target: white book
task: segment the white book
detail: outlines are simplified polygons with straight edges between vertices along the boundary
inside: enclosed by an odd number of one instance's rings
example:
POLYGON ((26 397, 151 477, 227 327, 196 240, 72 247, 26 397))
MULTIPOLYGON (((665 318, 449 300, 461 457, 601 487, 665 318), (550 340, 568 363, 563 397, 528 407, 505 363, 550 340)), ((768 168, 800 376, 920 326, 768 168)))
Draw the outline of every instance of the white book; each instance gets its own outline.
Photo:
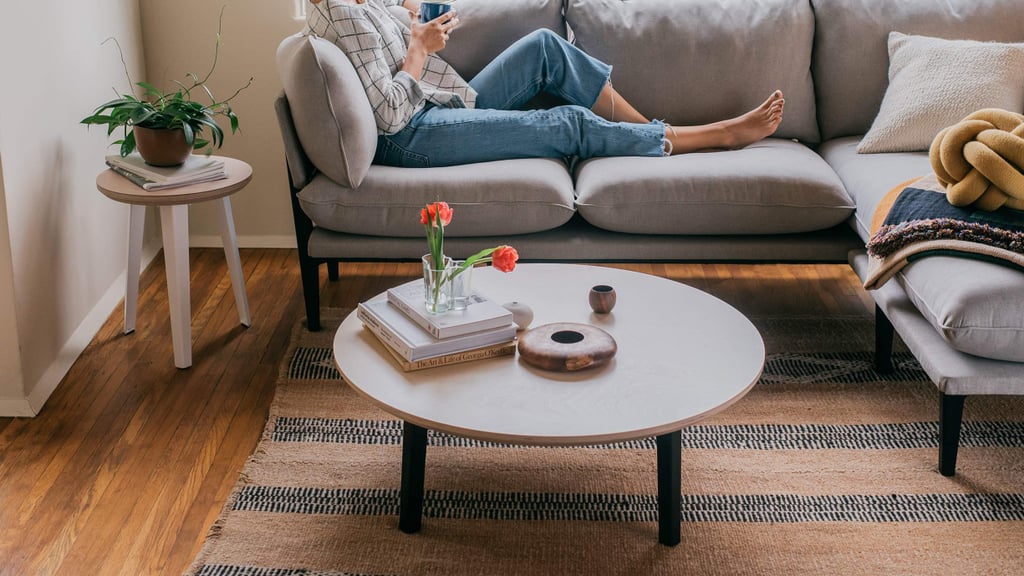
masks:
POLYGON ((196 178, 218 172, 224 173, 224 164, 222 160, 199 155, 190 155, 182 165, 173 167, 155 167, 147 164, 137 152, 124 157, 117 155, 110 155, 106 157, 106 162, 110 165, 118 167, 140 176, 157 184, 168 184, 194 181, 196 178))
POLYGON ((199 183, 223 179, 227 179, 227 174, 223 171, 207 174, 202 174, 191 180, 184 182, 180 182, 165 184, 159 184, 139 175, 112 164, 108 164, 110 169, 131 181, 138 186, 148 191, 155 191, 186 186, 199 183))
POLYGON ((437 339, 428 334, 395 306, 384 300, 377 300, 358 304, 357 309, 357 316, 384 344, 389 346, 406 360, 412 361, 479 348, 496 344, 514 341, 516 333, 516 326, 510 323, 500 327, 453 338, 437 339))
POLYGON ((422 279, 387 290, 387 299, 399 308, 417 324, 436 338, 445 339, 504 326, 511 324, 513 320, 511 312, 483 295, 475 292, 470 296, 466 309, 458 311, 451 311, 441 314, 431 314, 426 311, 424 304, 424 288, 422 279))

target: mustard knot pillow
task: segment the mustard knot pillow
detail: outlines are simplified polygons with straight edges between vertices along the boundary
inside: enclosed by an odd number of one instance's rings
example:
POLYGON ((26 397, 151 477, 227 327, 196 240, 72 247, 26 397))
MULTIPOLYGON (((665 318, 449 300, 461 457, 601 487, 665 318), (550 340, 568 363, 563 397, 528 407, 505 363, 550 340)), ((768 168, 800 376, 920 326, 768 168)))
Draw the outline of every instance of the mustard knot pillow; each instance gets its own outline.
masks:
POLYGON ((946 188, 947 201, 956 206, 972 205, 982 210, 990 211, 1004 207, 1024 211, 1024 115, 1000 109, 989 108, 976 111, 959 122, 940 131, 933 140, 929 153, 932 168, 939 180, 946 188))

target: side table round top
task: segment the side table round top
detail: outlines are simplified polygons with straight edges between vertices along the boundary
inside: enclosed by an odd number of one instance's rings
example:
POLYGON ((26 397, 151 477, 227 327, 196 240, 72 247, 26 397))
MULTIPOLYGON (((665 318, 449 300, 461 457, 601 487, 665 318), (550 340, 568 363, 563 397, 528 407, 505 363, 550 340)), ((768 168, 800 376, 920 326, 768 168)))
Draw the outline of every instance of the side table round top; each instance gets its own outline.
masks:
POLYGON ((162 206, 178 205, 217 199, 234 193, 248 184, 252 176, 252 168, 247 162, 232 158, 217 156, 210 157, 224 161, 227 178, 179 187, 153 191, 146 190, 136 185, 126 178, 109 169, 103 171, 97 176, 96 187, 106 196, 114 200, 128 204, 162 206))
POLYGON ((574 372, 552 372, 533 367, 515 355, 403 373, 381 342, 352 313, 343 321, 334 338, 334 358, 343 376, 352 387, 389 413, 420 426, 482 440, 522 444, 571 445, 612 442, 668 434, 717 412, 741 398, 759 379, 766 354, 760 334, 747 318, 719 299, 684 284, 650 275, 607 267, 560 264, 523 264, 507 275, 488 266, 473 272, 473 289, 497 302, 523 301, 535 311, 534 327, 561 321, 595 325, 612 335, 618 346, 617 354, 602 367, 574 372), (608 314, 594 314, 587 299, 590 287, 601 284, 615 287, 618 305, 608 314))

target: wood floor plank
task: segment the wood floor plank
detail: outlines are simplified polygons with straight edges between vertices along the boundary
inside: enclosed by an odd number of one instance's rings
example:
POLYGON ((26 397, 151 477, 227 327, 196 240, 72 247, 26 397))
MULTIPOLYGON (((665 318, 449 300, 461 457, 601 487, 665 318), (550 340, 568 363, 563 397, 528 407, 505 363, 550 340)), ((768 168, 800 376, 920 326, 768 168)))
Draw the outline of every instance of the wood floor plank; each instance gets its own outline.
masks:
MULTIPOLYGON (((186 370, 174 369, 164 264, 160 256, 141 275, 136 332, 123 336, 123 305, 118 305, 36 418, 0 418, 0 574, 179 574, 195 557, 262 431, 291 330, 304 314, 295 250, 240 250, 253 326, 240 326, 224 255, 221 249, 194 249, 190 250, 193 366, 186 370)), ((662 276, 708 291, 748 314, 869 314, 874 307, 853 273, 844 265, 633 263, 615 266, 662 276)), ((420 277, 419 262, 360 262, 341 264, 341 279, 332 283, 321 269, 322 307, 349 307, 395 285, 420 277)))

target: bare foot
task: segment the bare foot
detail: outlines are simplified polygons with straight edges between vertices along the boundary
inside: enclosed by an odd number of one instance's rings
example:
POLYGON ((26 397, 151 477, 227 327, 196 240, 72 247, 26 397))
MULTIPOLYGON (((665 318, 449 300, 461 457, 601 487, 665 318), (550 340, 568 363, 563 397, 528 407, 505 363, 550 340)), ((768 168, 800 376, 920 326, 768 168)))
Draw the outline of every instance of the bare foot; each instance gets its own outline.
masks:
POLYGON ((770 136, 776 131, 782 119, 784 104, 782 91, 776 90, 758 107, 738 117, 720 122, 720 126, 725 132, 723 145, 727 148, 741 148, 770 136))
POLYGON ((723 150, 741 148, 770 136, 776 131, 782 119, 784 104, 782 91, 775 90, 768 99, 756 108, 740 116, 726 120, 698 126, 666 126, 665 136, 672 146, 665 146, 673 154, 679 154, 698 151, 723 150))

